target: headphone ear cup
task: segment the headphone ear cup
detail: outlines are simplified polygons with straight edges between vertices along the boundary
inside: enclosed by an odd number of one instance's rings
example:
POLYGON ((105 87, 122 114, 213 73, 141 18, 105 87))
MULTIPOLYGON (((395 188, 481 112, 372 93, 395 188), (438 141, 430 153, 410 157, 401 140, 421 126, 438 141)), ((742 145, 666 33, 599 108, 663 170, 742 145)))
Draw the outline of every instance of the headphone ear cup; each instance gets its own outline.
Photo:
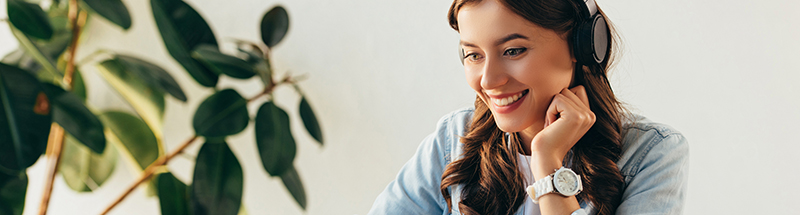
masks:
POLYGON ((610 41, 609 40, 609 32, 605 20, 602 15, 596 14, 584 22, 580 23, 573 33, 574 54, 579 64, 584 65, 601 64, 605 62, 608 53, 610 41))
POLYGON ((465 56, 465 54, 463 49, 459 44, 459 59, 462 65, 464 64, 465 56))
POLYGON ((593 45, 592 43, 593 51, 593 57, 596 63, 601 64, 605 62, 607 57, 610 44, 610 39, 609 35, 610 33, 608 29, 607 24, 603 16, 598 14, 593 18, 592 26, 593 24, 592 32, 593 38, 592 36, 593 45))

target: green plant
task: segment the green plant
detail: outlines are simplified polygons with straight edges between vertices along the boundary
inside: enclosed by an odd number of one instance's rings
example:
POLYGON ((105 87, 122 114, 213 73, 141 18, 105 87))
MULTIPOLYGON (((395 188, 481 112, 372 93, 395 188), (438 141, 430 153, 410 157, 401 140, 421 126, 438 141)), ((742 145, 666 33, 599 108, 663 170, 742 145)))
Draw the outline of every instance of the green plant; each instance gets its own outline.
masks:
POLYGON ((25 170, 46 153, 49 174, 39 214, 46 213, 55 174, 60 172, 71 189, 80 192, 90 192, 100 186, 112 174, 117 160, 123 157, 142 172, 141 177, 123 194, 106 208, 105 214, 141 184, 146 184, 159 196, 162 214, 237 214, 242 206, 243 172, 238 159, 229 149, 226 137, 240 133, 254 121, 255 140, 265 171, 271 176, 280 178, 301 208, 306 206, 305 190, 293 163, 296 152, 296 144, 290 130, 288 114, 272 101, 272 90, 281 85, 292 85, 301 96, 299 112, 306 130, 318 143, 324 142, 320 126, 310 105, 297 84, 297 77, 275 78, 269 59, 270 49, 279 43, 288 32, 289 20, 286 10, 280 6, 274 7, 265 14, 261 22, 262 44, 236 40, 238 54, 232 55, 221 52, 213 32, 201 15, 182 0, 150 0, 153 15, 167 51, 199 85, 215 89, 215 93, 204 99, 195 112, 192 123, 195 132, 174 151, 166 153, 163 146, 162 127, 166 95, 183 102, 188 100, 182 89, 169 73, 157 65, 133 56, 103 52, 96 52, 80 62, 88 62, 100 56, 105 57, 95 65, 101 77, 127 101, 136 113, 111 110, 96 110, 86 103, 87 88, 79 70, 74 56, 80 44, 80 37, 88 16, 98 15, 123 29, 131 28, 131 17, 125 5, 119 0, 53 0, 46 12, 39 5, 20 0, 7 0, 10 28, 20 45, 19 49, 4 57, 0 66, 0 214, 22 214, 28 181, 25 170), (166 163, 200 138, 205 140, 196 158, 192 183, 188 185, 174 177, 166 167, 166 163), (264 88, 256 97, 244 98, 236 90, 215 88, 220 75, 241 79, 260 78, 264 88), (248 114, 247 105, 266 95, 268 100, 261 105, 254 118, 248 114))

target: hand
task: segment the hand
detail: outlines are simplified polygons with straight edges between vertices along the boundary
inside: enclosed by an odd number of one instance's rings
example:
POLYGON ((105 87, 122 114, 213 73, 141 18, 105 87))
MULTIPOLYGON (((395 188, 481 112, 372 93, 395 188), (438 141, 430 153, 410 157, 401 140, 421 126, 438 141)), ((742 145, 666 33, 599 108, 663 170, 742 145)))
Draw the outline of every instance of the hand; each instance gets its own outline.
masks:
POLYGON ((579 85, 570 89, 565 88, 558 94, 553 99, 546 112, 544 128, 533 139, 531 145, 531 153, 541 162, 537 162, 539 168, 532 166, 533 169, 539 169, 541 173, 548 172, 544 175, 538 174, 534 171, 535 178, 543 177, 552 172, 553 168, 549 167, 559 168, 563 159, 567 153, 593 125, 596 119, 594 114, 590 109, 587 95, 584 87, 579 85))

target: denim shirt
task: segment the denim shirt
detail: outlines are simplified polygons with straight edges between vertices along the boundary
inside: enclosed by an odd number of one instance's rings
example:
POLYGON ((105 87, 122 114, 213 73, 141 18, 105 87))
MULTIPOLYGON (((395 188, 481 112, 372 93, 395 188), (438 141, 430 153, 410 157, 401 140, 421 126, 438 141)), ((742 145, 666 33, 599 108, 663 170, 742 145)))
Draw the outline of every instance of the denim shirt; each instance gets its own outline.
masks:
MULTIPOLYGON (((623 124, 623 132, 622 155, 617 165, 624 179, 624 184, 621 204, 617 208, 617 214, 682 214, 687 185, 688 167, 688 144, 683 135, 666 125, 652 122, 640 116, 631 116, 629 120, 623 124)), ((402 168, 397 176, 376 199, 369 214, 401 214, 405 215, 420 214, 459 214, 458 204, 461 199, 461 184, 450 188, 452 209, 448 211, 448 206, 440 190, 441 178, 447 164, 461 157, 463 144, 460 140, 471 120, 474 108, 464 108, 450 113, 439 120, 435 132, 425 138, 417 149, 416 153, 402 168)), ((591 203, 581 202, 581 208, 571 213, 575 215, 595 214, 596 212, 591 203)), ((524 210, 517 210, 515 215, 524 215, 524 210)))

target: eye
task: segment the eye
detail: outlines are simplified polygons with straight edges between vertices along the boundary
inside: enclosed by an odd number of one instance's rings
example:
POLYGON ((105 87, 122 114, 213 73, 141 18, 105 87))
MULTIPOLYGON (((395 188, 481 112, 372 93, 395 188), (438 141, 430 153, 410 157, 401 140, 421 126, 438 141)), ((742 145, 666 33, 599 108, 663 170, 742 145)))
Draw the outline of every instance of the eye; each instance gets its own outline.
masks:
POLYGON ((471 61, 477 61, 481 59, 483 57, 475 53, 467 53, 464 57, 464 59, 471 61))
POLYGON ((528 49, 526 48, 510 48, 505 51, 504 54, 505 55, 513 57, 519 55, 523 53, 528 49))

